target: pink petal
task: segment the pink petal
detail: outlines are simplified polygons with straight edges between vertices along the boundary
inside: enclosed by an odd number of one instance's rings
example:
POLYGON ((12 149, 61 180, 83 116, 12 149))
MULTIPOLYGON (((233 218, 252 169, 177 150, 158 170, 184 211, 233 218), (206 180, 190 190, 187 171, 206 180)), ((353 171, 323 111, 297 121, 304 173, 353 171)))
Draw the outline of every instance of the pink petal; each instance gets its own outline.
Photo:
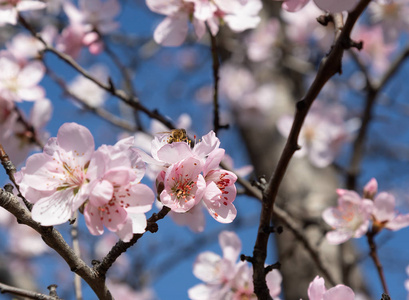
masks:
POLYGON ((353 300, 355 299, 355 295, 351 288, 348 287, 344 285, 338 285, 326 291, 323 297, 323 300, 353 300))
POLYGON ((183 43, 186 38, 188 31, 188 15, 185 13, 179 13, 174 15, 167 17, 158 25, 154 32, 154 40, 159 44, 166 46, 179 46, 183 43))
POLYGON ((310 0, 287 0, 283 3, 282 7, 286 10, 290 12, 295 12, 299 10, 305 6, 309 1, 310 0))
POLYGON ((385 192, 381 192, 375 197, 374 202, 374 208, 372 213, 377 221, 382 222, 386 221, 391 220, 395 217, 395 200, 394 196, 390 194, 385 192))
POLYGON ((87 227, 91 234, 96 235, 100 235, 104 232, 103 223, 103 222, 100 216, 100 212, 97 207, 89 204, 87 204, 85 208, 84 215, 87 227))
POLYGON ((34 101, 43 99, 45 96, 45 89, 39 86, 34 86, 36 87, 20 88, 19 88, 17 92, 19 97, 20 98, 27 101, 34 101))
POLYGON ((130 197, 125 201, 130 205, 126 209, 127 212, 138 213, 144 213, 150 210, 155 199, 155 196, 152 190, 147 185, 139 183, 141 184, 135 184, 130 186, 129 191, 130 197))
POLYGON ((385 227, 393 231, 399 230, 405 227, 409 226, 409 214, 405 214, 407 215, 399 215, 397 216, 392 220, 387 223, 385 227))
POLYGON ((325 283, 324 279, 318 276, 316 276, 312 282, 310 284, 308 290, 308 294, 309 300, 322 300, 323 298, 323 294, 324 294, 326 290, 325 287, 325 283))
POLYGON ((334 230, 336 231, 331 231, 326 234, 326 238, 330 244, 335 245, 337 245, 345 242, 351 238, 352 238, 353 234, 353 232, 349 230, 348 231, 334 230))
POLYGON ((93 137, 91 133, 87 128, 76 123, 64 123, 60 128, 57 135, 58 145, 67 152, 71 152, 77 153, 79 159, 85 163, 89 161, 91 156, 94 151, 94 141, 93 137))
POLYGON ((376 179, 374 178, 373 178, 365 185, 364 189, 364 192, 365 198, 372 199, 373 199, 374 195, 377 193, 378 189, 378 184, 376 179))
POLYGON ((101 180, 103 181, 98 181, 93 184, 93 186, 90 196, 89 194, 89 199, 91 203, 92 206, 96 206, 97 207, 106 205, 112 198, 114 192, 114 188, 111 182, 106 180, 101 180))
POLYGON ((49 226, 58 225, 67 222, 71 218, 73 213, 72 206, 73 201, 69 201, 69 199, 72 199, 74 194, 72 189, 65 190, 56 192, 50 196, 41 199, 33 205, 32 214, 33 219, 39 223, 44 226, 49 226))
POLYGON ((222 231, 219 235, 219 242, 220 246, 222 249, 223 253, 223 257, 228 260, 235 264, 238 258, 241 251, 242 246, 241 241, 235 232, 226 231, 222 231))
POLYGON ((46 4, 42 2, 38 1, 33 1, 26 0, 22 1, 19 1, 16 7, 18 11, 37 10, 46 8, 46 4))

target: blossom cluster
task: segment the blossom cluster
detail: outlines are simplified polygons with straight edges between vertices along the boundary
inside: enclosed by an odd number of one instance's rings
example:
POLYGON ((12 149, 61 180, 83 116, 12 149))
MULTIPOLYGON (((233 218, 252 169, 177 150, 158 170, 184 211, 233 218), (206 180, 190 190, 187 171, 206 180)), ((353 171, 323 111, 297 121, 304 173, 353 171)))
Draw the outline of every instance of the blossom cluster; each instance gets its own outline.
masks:
POLYGON ((334 230, 327 233, 326 237, 329 243, 334 244, 340 244, 345 242, 351 238, 359 238, 366 234, 372 220, 372 233, 377 233, 384 228, 395 231, 403 228, 409 226, 409 214, 403 215, 396 212, 395 207, 395 199, 392 194, 385 192, 377 193, 378 187, 377 181, 373 177, 364 188, 364 193, 363 197, 354 191, 341 189, 337 189, 338 199, 338 206, 328 208, 323 212, 322 217, 334 230))
MULTIPOLYGON (((358 4, 359 0, 345 0, 341 1, 333 0, 314 0, 314 3, 321 9, 333 13, 344 11, 348 11, 354 8, 358 4)), ((283 8, 290 12, 294 12, 299 10, 305 6, 310 0, 284 0, 283 4, 283 8)), ((277 1, 279 0, 274 0, 277 1)))
POLYGON ((179 0, 175 1, 159 0, 146 0, 147 6, 154 12, 167 16, 156 28, 154 34, 154 40, 159 44, 166 46, 180 46, 187 37, 189 21, 193 24, 196 36, 200 39, 205 33, 207 25, 213 35, 216 35, 219 29, 220 22, 228 25, 233 31, 240 32, 257 26, 260 20, 258 14, 262 7, 262 2, 259 0, 248 0, 244 1, 236 0, 215 0, 211 1, 207 0, 179 0))
MULTIPOLYGON (((204 282, 193 287, 188 290, 189 298, 193 300, 212 299, 216 300, 233 299, 258 299, 254 293, 253 278, 253 269, 245 262, 241 261, 237 262, 241 249, 241 242, 238 236, 234 232, 222 231, 219 235, 219 243, 223 252, 223 258, 215 253, 209 251, 199 254, 194 264, 193 271, 195 276, 204 282)), ((277 300, 281 290, 281 286, 282 276, 278 270, 274 269, 266 275, 266 281, 272 298, 277 300)))
POLYGON ((146 225, 146 218, 144 213, 151 209, 154 199, 154 193, 149 187, 140 182, 145 172, 145 166, 141 158, 133 148, 133 137, 123 139, 112 146, 102 145, 95 151, 93 137, 87 128, 75 123, 65 123, 60 128, 56 138, 50 138, 44 148, 43 153, 34 154, 27 159, 26 165, 15 175, 22 194, 29 202, 34 203, 32 214, 33 219, 44 226, 58 225, 68 221, 77 209, 83 211, 87 227, 93 235, 99 235, 103 233, 105 227, 114 232, 124 241, 128 241, 134 233, 144 233, 146 225))
POLYGON ((156 171, 156 187, 158 198, 162 205, 169 207, 172 211, 174 217, 178 219, 177 223, 182 223, 188 225, 192 228, 203 228, 204 219, 202 215, 202 210, 198 209, 202 204, 216 221, 223 223, 230 223, 235 219, 237 212, 233 202, 236 196, 236 190, 235 183, 238 177, 233 173, 218 167, 225 154, 225 150, 220 147, 220 141, 212 130, 192 146, 192 142, 188 140, 184 129, 178 129, 157 135, 151 143, 151 156, 141 150, 137 150, 145 162, 156 171))

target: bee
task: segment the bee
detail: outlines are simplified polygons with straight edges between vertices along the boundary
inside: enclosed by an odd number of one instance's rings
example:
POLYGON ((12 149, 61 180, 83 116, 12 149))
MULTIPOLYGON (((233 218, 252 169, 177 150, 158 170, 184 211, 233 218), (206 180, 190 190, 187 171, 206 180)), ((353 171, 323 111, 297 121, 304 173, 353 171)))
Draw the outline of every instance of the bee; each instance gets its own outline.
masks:
POLYGON ((173 129, 173 130, 166 132, 160 132, 163 133, 169 134, 169 136, 167 140, 168 143, 171 144, 174 142, 188 142, 187 134, 185 129, 173 129))

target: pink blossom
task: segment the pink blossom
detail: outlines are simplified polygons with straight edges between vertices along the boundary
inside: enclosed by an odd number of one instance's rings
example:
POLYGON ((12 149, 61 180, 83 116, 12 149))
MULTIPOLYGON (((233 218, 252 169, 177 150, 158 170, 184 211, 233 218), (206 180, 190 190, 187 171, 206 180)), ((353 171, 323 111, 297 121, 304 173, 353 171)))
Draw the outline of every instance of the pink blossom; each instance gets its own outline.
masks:
POLYGON ((370 66, 370 69, 374 75, 378 75, 382 74, 388 68, 390 64, 390 56, 393 51, 396 50, 398 45, 396 41, 392 43, 387 43, 384 38, 381 25, 367 26, 362 25, 354 28, 352 34, 352 38, 355 40, 363 41, 363 49, 359 53, 363 61, 370 66))
POLYGON ((378 190, 378 184, 376 179, 374 178, 372 178, 364 187, 364 198, 371 199, 373 199, 378 190))
POLYGON ((154 199, 153 191, 144 184, 139 183, 143 176, 145 171, 145 166, 140 157, 134 150, 130 148, 133 144, 133 136, 119 141, 116 145, 112 146, 103 145, 94 152, 90 162, 87 174, 87 178, 89 181, 89 200, 85 206, 84 215, 87 226, 92 234, 100 236, 103 232, 103 225, 111 231, 115 232, 125 241, 129 241, 134 233, 144 233, 146 225, 146 216, 143 214, 151 209, 154 199))
POLYGON ((328 208, 323 212, 322 216, 325 222, 331 226, 334 230, 327 233, 326 237, 329 243, 334 244, 340 244, 345 242, 351 238, 358 238, 362 236, 367 232, 369 225, 370 217, 374 206, 372 201, 368 199, 362 199, 356 192, 347 190, 337 189, 338 196, 338 206, 328 208))
POLYGON ((49 136, 48 132, 44 131, 45 126, 51 118, 52 110, 52 103, 47 99, 44 99, 35 101, 28 119, 23 116, 27 123, 31 125, 33 129, 33 131, 19 121, 19 117, 17 113, 13 108, 15 106, 11 102, 4 100, 0 100, 0 140, 13 163, 17 166, 25 160, 30 151, 37 148, 37 146, 34 142, 35 139, 41 142, 46 142, 49 136), (32 135, 34 131, 35 136, 32 135))
POLYGON ((276 53, 274 45, 278 42, 278 38, 280 29, 280 24, 277 18, 272 18, 266 22, 261 23, 256 29, 251 32, 247 38, 247 55, 251 61, 258 62, 265 61, 275 55, 276 53))
POLYGON ((160 199, 163 205, 167 206, 175 212, 186 212, 199 203, 203 196, 206 185, 204 178, 201 174, 203 167, 201 161, 193 157, 189 157, 170 166, 166 171, 164 179, 164 189, 160 194, 160 199))
MULTIPOLYGON (((238 300, 243 299, 256 300, 257 298, 254 292, 253 277, 253 268, 246 262, 239 262, 236 266, 236 273, 234 277, 231 282, 231 290, 228 294, 228 299, 238 300)), ((281 291, 281 285, 282 277, 279 271, 274 269, 266 275, 266 282, 269 289, 270 295, 274 300, 279 300, 278 296, 280 295, 281 291)))
POLYGON ((235 200, 236 194, 236 188, 234 184, 238 177, 233 173, 229 171, 219 169, 219 165, 225 153, 224 149, 217 149, 210 154, 206 161, 204 168, 204 172, 206 183, 206 189, 203 197, 203 201, 211 216, 220 223, 229 223, 233 221, 237 215, 237 211, 232 202, 235 200))
MULTIPOLYGON (((237 261, 239 255, 241 250, 241 241, 234 232, 222 231, 219 235, 219 243, 223 252, 223 258, 215 253, 207 251, 199 254, 194 264, 193 271, 195 276, 204 282, 193 287, 188 290, 189 299, 200 300, 211 299, 218 300, 231 299, 235 300, 244 299, 257 299, 254 293, 253 280, 252 281, 253 269, 245 262, 237 261)), ((266 281, 272 298, 278 300, 277 298, 281 291, 281 285, 282 277, 278 270, 274 270, 266 275, 266 281)))
POLYGON ((402 215, 396 212, 395 207, 395 199, 393 195, 385 192, 380 192, 374 199, 374 205, 372 213, 373 219, 373 230, 381 230, 382 228, 386 228, 394 231, 399 230, 405 227, 409 226, 409 214, 402 215))
MULTIPOLYGON (((343 141, 345 141, 348 135, 346 129, 342 116, 343 108, 338 106, 328 107, 316 102, 307 116, 301 130, 298 143, 302 148, 294 154, 299 157, 307 155, 310 161, 314 166, 322 168, 327 166, 334 161, 342 145, 343 141)), ((288 136, 290 132, 294 117, 287 115, 280 118, 277 123, 278 131, 284 136, 288 136)))
MULTIPOLYGON (((44 49, 44 45, 36 38, 31 35, 24 33, 19 33, 13 37, 13 39, 6 44, 7 51, 14 57, 16 58, 18 62, 22 65, 28 60, 35 58, 39 56, 39 52, 44 49)), ((49 44, 51 44, 57 33, 56 28, 52 25, 48 25, 38 34, 49 44)))
POLYGON ((154 34, 154 40, 159 44, 166 46, 178 46, 182 44, 188 33, 188 24, 190 20, 193 25, 194 30, 199 40, 204 34, 206 29, 206 24, 208 25, 212 34, 216 35, 219 29, 219 20, 223 20, 232 30, 239 32, 250 28, 254 28, 259 23, 260 19, 257 15, 262 6, 261 1, 259 0, 242 1, 236 0, 211 1, 207 0, 179 0, 175 1, 153 0, 146 0, 147 6, 153 11, 167 16, 156 28, 154 34))
POLYGON ((189 298, 193 300, 212 299, 218 300, 227 299, 225 298, 230 289, 230 283, 233 279, 235 275, 236 263, 241 250, 241 242, 237 235, 233 232, 223 231, 219 234, 219 243, 223 252, 223 257, 222 257, 215 253, 207 251, 198 255, 193 267, 193 274, 205 283, 199 284, 189 289, 188 292, 189 298))
POLYGON ((17 23, 18 13, 24 11, 44 9, 47 5, 44 3, 39 1, 25 0, 0 0, 0 26, 8 23, 9 24, 16 25, 17 23))
POLYGON ((399 36, 402 31, 409 31, 409 23, 407 17, 406 17, 409 13, 409 3, 405 0, 396 0, 392 1, 388 0, 378 0, 376 1, 371 1, 368 6, 369 11, 371 16, 371 22, 377 24, 381 24, 383 32, 383 36, 384 40, 388 43, 395 41, 399 36))
MULTIPOLYGON (((333 13, 344 11, 350 11, 356 6, 359 1, 357 0, 345 0, 341 1, 333 0, 314 0, 314 3, 321 9, 333 13)), ((284 0, 283 4, 283 8, 288 11, 293 12, 297 11, 304 7, 310 0, 284 0)), ((283 1, 281 0, 274 0, 277 1, 283 1)))
MULTIPOLYGON (((68 89, 70 93, 77 97, 85 102, 85 104, 95 108, 103 105, 106 100, 108 96, 105 90, 104 90, 98 86, 93 82, 80 74, 73 79, 69 84, 68 89)), ((102 82, 107 82, 108 72, 107 68, 103 65, 95 65, 90 68, 89 73, 102 82)))
POLYGON ((173 221, 177 224, 181 226, 188 226, 188 227, 192 232, 196 233, 203 232, 205 227, 205 215, 203 212, 203 208, 200 204, 193 207, 193 208, 188 211, 184 213, 176 213, 172 211, 168 212, 173 221))
POLYGON ((22 66, 12 57, 5 55, 0 55, 0 68, 3 72, 0 72, 0 97, 10 101, 20 102, 24 100, 33 101, 44 98, 45 92, 43 88, 37 85, 42 79, 45 73, 45 66, 39 61, 29 62, 22 66))
POLYGON ((355 295, 352 289, 347 286, 340 284, 328 290, 325 287, 325 282, 322 277, 316 276, 309 286, 308 290, 308 294, 309 300, 355 300, 355 295))
POLYGON ((92 136, 88 129, 75 123, 65 123, 60 128, 56 138, 50 138, 44 149, 43 153, 35 154, 29 157, 24 168, 16 174, 16 179, 22 193, 27 200, 34 204, 32 212, 33 219, 45 226, 56 225, 61 224, 69 220, 72 216, 74 211, 84 203, 88 196, 85 185, 87 184, 86 172, 92 155, 94 151, 94 141, 92 136))

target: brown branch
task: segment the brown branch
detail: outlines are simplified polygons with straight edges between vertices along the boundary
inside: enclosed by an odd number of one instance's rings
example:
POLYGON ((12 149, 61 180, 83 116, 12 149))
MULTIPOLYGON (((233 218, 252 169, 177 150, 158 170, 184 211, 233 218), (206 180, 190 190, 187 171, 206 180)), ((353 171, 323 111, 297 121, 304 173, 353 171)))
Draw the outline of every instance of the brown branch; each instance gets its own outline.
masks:
POLYGON ((253 276, 254 288, 255 293, 259 299, 271 299, 265 279, 266 273, 264 266, 267 255, 267 246, 270 233, 268 229, 270 225, 274 205, 278 192, 278 190, 286 171, 289 163, 293 155, 299 148, 297 141, 303 123, 309 109, 323 87, 329 79, 337 73, 341 71, 341 63, 343 54, 345 49, 351 46, 350 34, 353 27, 361 14, 371 0, 361 0, 355 9, 350 12, 341 32, 336 35, 336 39, 329 54, 322 60, 316 76, 312 84, 303 99, 296 104, 296 112, 293 124, 285 146, 283 150, 277 166, 263 194, 262 208, 256 242, 254 248, 252 261, 254 272, 253 276))
POLYGON ((216 134, 218 133, 219 129, 224 128, 225 128, 225 126, 221 126, 220 122, 219 103, 218 95, 219 91, 219 72, 220 64, 218 52, 217 45, 216 37, 212 34, 210 29, 208 27, 208 31, 210 36, 211 43, 212 65, 214 85, 213 86, 213 129, 216 134))
POLYGON ((370 249, 370 255, 377 269, 378 274, 380 278, 384 292, 388 295, 389 293, 385 278, 382 265, 379 259, 377 252, 376 244, 374 238, 377 232, 371 231, 367 233, 367 238, 370 249))
POLYGON ((25 299, 47 300, 58 300, 61 299, 57 296, 51 296, 44 294, 36 292, 30 291, 15 287, 11 286, 5 284, 0 282, 0 291, 3 295, 3 293, 8 293, 13 295, 25 297, 25 299))
POLYGON ((357 177, 360 172, 360 164, 362 160, 364 149, 364 147, 370 122, 372 119, 372 114, 376 99, 380 92, 401 67, 403 61, 409 57, 409 46, 403 50, 399 56, 394 61, 377 84, 373 83, 373 80, 371 80, 368 73, 355 55, 352 56, 360 68, 365 74, 367 82, 367 89, 366 102, 362 118, 362 123, 357 136, 353 144, 353 149, 347 173, 347 178, 346 185, 347 189, 354 190, 356 189, 356 181, 357 177))
POLYGON ((66 262, 68 264, 72 271, 82 277, 88 284, 99 298, 105 300, 112 300, 112 297, 105 284, 105 276, 100 276, 82 260, 81 260, 69 246, 58 231, 52 227, 45 227, 40 225, 31 218, 31 213, 21 205, 16 196, 0 188, 0 206, 7 210, 17 218, 18 223, 27 225, 37 231, 48 246, 56 251, 66 262))
MULTIPOLYGON (((78 211, 75 211, 74 217, 75 221, 72 223, 70 232, 72 239, 73 249, 75 253, 79 258, 81 257, 80 252, 80 246, 78 236, 78 211)), ((76 300, 81 300, 83 299, 82 295, 81 278, 76 274, 74 274, 74 282, 75 290, 76 300)))

